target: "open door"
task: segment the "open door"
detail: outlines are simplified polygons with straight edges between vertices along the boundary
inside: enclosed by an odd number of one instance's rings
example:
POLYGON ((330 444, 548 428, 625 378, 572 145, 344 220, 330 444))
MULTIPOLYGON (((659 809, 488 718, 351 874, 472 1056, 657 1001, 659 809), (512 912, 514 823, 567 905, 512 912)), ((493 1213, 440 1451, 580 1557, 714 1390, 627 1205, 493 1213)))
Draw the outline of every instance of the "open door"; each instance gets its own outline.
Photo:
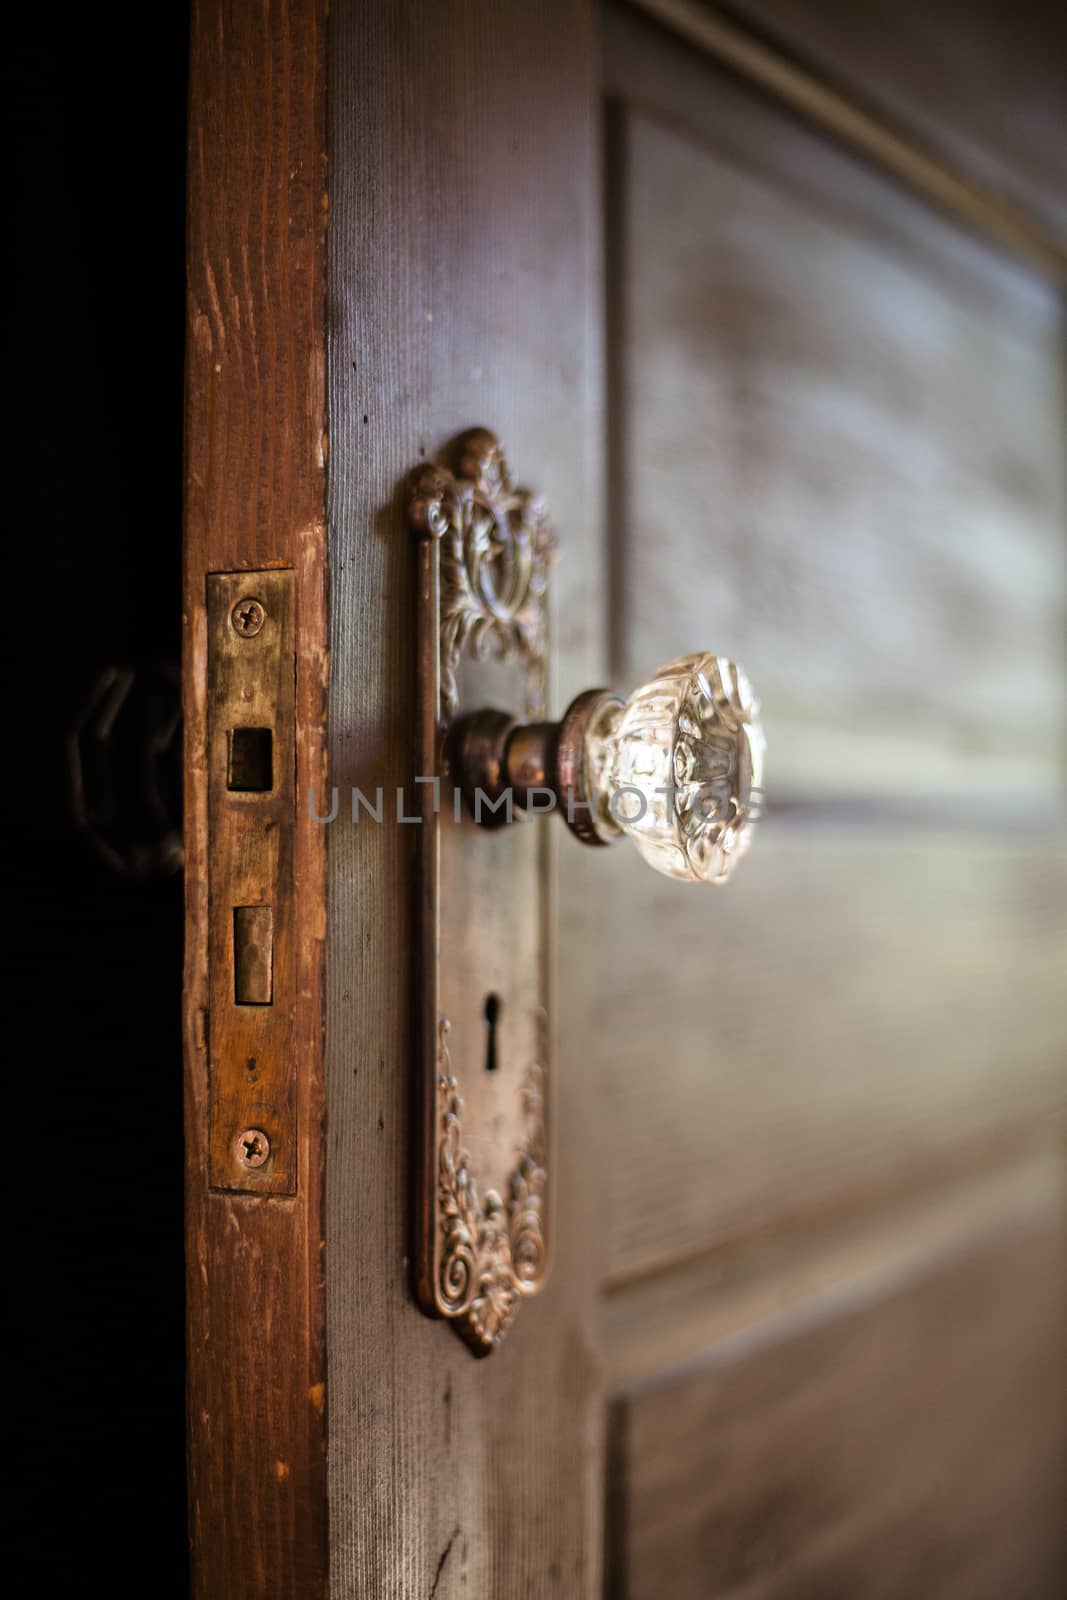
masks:
POLYGON ((376 4, 229 6, 200 0, 194 15, 191 86, 185 663, 187 926, 186 999, 190 1469, 195 1592, 200 1596, 651 1597, 1053 1595, 1064 1574, 1065 1334, 1065 569, 1064 201, 1034 139, 1003 140, 982 109, 994 94, 1053 119, 1063 92, 1050 21, 1016 33, 1005 8, 952 24, 967 44, 936 118, 927 113, 939 35, 916 8, 890 65, 848 15, 809 31, 805 6, 376 4), (426 857, 410 817, 428 693, 419 619, 429 593, 411 472, 461 472, 455 442, 480 427, 501 441, 514 479, 543 496, 558 556, 547 568, 546 721, 603 683, 628 694, 687 651, 741 659, 760 695, 767 742, 766 811, 731 882, 711 889, 658 875, 629 844, 585 849, 557 817, 517 823, 554 855, 553 959, 519 1001, 496 974, 517 970, 511 904, 491 888, 505 830, 466 831, 440 948, 466 1007, 441 1074, 475 1107, 533 1050, 512 1019, 545 1010, 551 1134, 536 1148, 505 1130, 551 1219, 551 1271, 527 1296, 513 1234, 514 1293, 483 1361, 433 1311, 423 1257, 437 1227, 501 1228, 492 1206, 462 1213, 469 1168, 486 1165, 473 1134, 443 1199, 427 1176, 426 1039, 426 857), (999 80, 1006 28, 1016 45, 1010 91, 999 80))

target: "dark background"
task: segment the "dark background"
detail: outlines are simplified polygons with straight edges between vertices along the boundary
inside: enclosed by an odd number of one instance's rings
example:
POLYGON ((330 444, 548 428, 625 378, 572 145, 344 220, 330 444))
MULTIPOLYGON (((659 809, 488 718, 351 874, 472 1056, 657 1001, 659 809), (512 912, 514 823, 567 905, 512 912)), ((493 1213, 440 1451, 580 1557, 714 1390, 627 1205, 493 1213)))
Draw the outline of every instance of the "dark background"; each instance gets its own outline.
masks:
POLYGON ((180 631, 187 9, 170 4, 145 12, 120 7, 40 13, 33 38, 16 41, 9 105, 14 117, 9 249, 18 273, 8 306, 16 348, 13 392, 16 523, 8 584, 8 688, 18 713, 6 767, 6 858, 16 890, 7 925, 14 959, 4 1034, 16 1108, 7 1132, 18 1170, 6 1196, 13 1239, 9 1302, 26 1354, 8 1369, 25 1427, 18 1486, 41 1511, 33 1551, 36 1593, 58 1592, 65 1579, 101 1581, 108 1595, 182 1595, 186 1586, 180 991, 183 887, 170 850, 177 843, 179 739, 153 753, 175 716, 180 631), (89 828, 78 828, 71 796, 69 737, 110 667, 135 671, 109 736, 90 715, 78 744, 86 775, 89 828))

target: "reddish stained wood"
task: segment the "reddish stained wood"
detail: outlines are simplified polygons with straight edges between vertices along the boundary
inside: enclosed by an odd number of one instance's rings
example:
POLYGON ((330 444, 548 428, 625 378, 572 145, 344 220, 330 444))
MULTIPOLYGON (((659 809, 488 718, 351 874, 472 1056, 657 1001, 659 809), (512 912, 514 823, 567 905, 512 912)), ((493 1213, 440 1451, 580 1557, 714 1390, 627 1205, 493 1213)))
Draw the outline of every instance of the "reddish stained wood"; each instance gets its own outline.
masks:
POLYGON ((296 570, 297 795, 324 781, 326 655, 324 418, 325 192, 325 0, 272 0, 258 8, 201 0, 193 7, 190 81, 184 690, 186 718, 187 941, 184 1016, 186 1070, 189 1455, 193 1594, 200 1597, 326 1593, 325 1360, 321 1149, 324 1107, 321 994, 324 940, 325 835, 298 806, 295 864, 296 923, 293 1024, 298 1177, 295 1197, 271 1199, 209 1192, 207 1180, 207 794, 204 746, 206 682, 205 573, 288 565, 296 570))

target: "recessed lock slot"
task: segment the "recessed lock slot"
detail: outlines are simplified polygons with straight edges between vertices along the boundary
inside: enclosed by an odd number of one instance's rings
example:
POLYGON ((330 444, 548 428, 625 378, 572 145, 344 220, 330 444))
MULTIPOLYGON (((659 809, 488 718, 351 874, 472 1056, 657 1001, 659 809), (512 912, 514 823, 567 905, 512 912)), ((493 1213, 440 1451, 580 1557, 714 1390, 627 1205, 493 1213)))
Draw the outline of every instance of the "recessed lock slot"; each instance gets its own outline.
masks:
POLYGON ((228 738, 229 749, 227 786, 230 792, 269 792, 273 787, 273 733, 270 727, 238 727, 230 730, 228 738))
POLYGON ((271 1005, 273 1001, 273 912, 271 906, 245 906, 235 908, 233 915, 234 981, 234 1001, 241 1005, 271 1005))

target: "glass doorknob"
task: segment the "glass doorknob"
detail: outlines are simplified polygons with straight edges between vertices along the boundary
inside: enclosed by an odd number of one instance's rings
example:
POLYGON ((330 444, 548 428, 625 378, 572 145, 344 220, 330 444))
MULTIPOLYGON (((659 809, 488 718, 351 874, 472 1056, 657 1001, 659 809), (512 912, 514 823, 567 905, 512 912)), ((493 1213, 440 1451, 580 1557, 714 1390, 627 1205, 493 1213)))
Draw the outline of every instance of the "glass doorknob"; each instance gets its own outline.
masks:
POLYGON ((516 808, 528 815, 559 809, 573 833, 586 844, 605 845, 626 834, 653 869, 684 883, 723 883, 748 848, 763 799, 764 742, 757 699, 743 670, 731 660, 711 653, 694 653, 667 663, 625 700, 605 690, 589 690, 575 698, 559 723, 521 723, 500 712, 482 711, 459 720, 451 729, 445 756, 475 820, 489 827, 513 820, 516 808))

